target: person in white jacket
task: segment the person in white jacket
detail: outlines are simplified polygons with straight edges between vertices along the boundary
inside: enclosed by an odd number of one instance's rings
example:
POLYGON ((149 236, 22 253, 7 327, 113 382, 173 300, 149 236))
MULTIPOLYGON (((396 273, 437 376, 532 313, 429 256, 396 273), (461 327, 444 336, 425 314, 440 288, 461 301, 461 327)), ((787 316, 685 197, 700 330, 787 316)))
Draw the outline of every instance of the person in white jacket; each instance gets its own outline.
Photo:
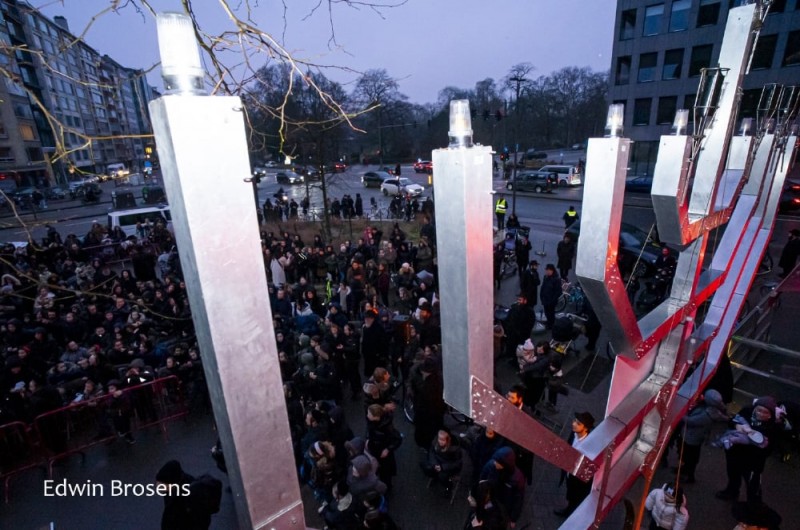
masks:
POLYGON ((650 492, 646 500, 645 506, 651 515, 650 530, 685 530, 689 520, 689 514, 685 504, 686 499, 681 488, 676 488, 671 484, 667 483, 661 487, 650 492))

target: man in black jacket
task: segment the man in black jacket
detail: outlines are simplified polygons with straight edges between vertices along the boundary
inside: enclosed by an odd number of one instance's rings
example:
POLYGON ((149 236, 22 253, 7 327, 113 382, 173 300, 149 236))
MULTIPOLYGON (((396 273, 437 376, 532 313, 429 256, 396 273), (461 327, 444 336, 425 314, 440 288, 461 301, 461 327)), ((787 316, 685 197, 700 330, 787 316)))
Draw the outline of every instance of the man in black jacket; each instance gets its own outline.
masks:
POLYGON ((504 326, 507 338, 506 343, 506 354, 511 359, 516 359, 516 348, 530 337, 535 321, 535 314, 532 306, 528 305, 528 299, 525 293, 520 292, 517 296, 517 302, 509 310, 504 326))
POLYGON ((548 264, 545 269, 545 273, 540 292, 541 299, 546 319, 546 329, 552 329, 555 319, 555 307, 562 293, 562 283, 553 264, 548 264))

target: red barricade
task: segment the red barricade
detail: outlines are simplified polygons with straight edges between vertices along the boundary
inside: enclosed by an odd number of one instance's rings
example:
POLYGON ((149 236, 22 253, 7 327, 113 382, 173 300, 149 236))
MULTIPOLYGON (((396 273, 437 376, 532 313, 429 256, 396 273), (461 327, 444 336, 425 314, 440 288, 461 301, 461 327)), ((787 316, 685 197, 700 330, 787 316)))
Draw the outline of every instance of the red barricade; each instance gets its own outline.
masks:
POLYGON ((4 481, 5 503, 9 502, 10 480, 13 475, 30 468, 38 466, 43 466, 45 462, 44 457, 39 450, 38 446, 31 438, 29 426, 22 422, 13 422, 0 426, 0 478, 4 481))
POLYGON ((9 495, 8 481, 11 475, 32 467, 47 465, 49 476, 56 461, 77 453, 83 454, 86 449, 99 444, 110 443, 121 438, 133 444, 133 432, 157 425, 166 439, 167 435, 166 422, 187 415, 188 409, 180 380, 175 375, 121 390, 119 394, 107 395, 91 400, 72 404, 37 416, 31 426, 19 421, 0 426, 0 477, 5 479, 6 503, 9 495))

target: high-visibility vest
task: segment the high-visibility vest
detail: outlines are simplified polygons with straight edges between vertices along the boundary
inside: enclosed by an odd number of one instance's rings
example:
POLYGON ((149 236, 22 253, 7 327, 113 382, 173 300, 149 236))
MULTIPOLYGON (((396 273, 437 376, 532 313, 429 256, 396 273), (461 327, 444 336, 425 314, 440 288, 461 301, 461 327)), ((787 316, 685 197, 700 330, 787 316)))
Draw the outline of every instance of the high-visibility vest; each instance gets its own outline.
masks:
POLYGON ((569 217, 576 217, 577 215, 577 211, 569 210, 564 213, 569 217))
POLYGON ((504 214, 506 213, 507 205, 507 201, 502 198, 497 200, 495 212, 498 213, 504 214))

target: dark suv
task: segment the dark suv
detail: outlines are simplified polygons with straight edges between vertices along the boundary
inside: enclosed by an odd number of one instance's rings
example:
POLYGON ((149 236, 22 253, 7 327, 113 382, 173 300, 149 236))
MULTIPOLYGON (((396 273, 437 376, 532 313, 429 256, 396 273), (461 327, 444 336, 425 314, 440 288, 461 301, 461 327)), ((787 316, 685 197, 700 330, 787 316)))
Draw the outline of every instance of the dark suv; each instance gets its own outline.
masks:
POLYGON ((525 171, 517 173, 516 181, 512 180, 508 182, 506 186, 508 190, 513 190, 516 184, 517 191, 530 191, 538 193, 550 193, 554 187, 557 187, 557 176, 553 173, 542 171, 525 171))

